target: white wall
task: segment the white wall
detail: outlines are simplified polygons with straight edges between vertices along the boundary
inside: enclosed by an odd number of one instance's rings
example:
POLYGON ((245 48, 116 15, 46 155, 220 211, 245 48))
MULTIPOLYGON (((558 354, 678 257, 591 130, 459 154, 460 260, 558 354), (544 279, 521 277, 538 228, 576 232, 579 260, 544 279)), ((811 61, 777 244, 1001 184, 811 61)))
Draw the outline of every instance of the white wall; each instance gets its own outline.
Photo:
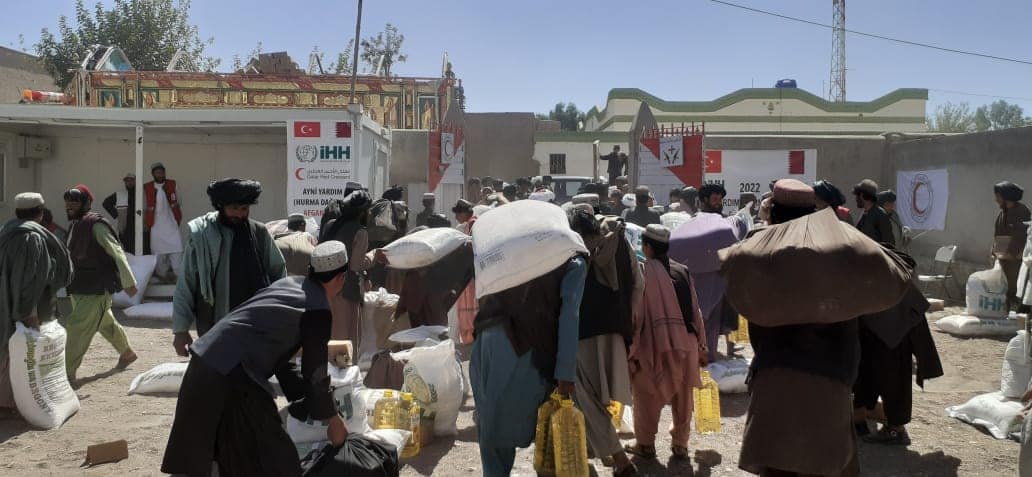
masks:
MULTIPOLYGON (((558 142, 539 141, 535 143, 533 159, 539 163, 539 175, 551 175, 549 158, 550 154, 566 154, 566 171, 564 175, 583 176, 591 177, 593 170, 592 165, 593 151, 591 142, 558 142)), ((620 145, 621 152, 628 153, 626 142, 601 142, 599 146, 599 155, 605 155, 611 152, 614 145, 620 145)), ((608 163, 604 161, 598 161, 598 175, 608 177, 607 172, 608 163)))

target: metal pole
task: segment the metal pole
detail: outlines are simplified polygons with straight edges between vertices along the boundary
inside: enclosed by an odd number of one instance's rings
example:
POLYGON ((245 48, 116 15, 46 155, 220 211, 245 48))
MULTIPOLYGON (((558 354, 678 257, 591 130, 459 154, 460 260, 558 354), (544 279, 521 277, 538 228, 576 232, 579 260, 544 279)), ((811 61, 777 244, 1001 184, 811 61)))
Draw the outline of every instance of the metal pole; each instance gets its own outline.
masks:
POLYGON ((143 127, 138 124, 135 128, 135 173, 137 178, 136 185, 134 192, 135 208, 131 213, 135 214, 134 229, 134 236, 135 238, 133 254, 139 256, 143 255, 143 229, 144 225, 143 210, 144 205, 143 188, 144 179, 143 150, 143 127))
POLYGON ((354 104, 355 102, 355 96, 357 73, 357 68, 359 52, 361 18, 362 14, 362 0, 358 0, 358 4, 354 42, 354 48, 352 62, 352 71, 350 99, 349 103, 354 104))
POLYGON ((600 140, 594 140, 592 146, 592 178, 591 182, 595 182, 598 178, 598 170, 599 150, 600 140))

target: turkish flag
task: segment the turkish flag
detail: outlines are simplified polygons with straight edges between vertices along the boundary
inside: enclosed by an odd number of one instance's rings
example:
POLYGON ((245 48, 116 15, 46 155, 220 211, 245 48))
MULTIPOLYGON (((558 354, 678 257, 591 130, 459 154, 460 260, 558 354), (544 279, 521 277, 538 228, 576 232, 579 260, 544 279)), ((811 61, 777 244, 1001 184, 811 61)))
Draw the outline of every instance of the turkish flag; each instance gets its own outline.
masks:
POLYGON ((319 122, 303 121, 298 121, 294 123, 294 137, 314 137, 316 138, 321 137, 321 126, 319 122))
POLYGON ((791 175, 801 175, 805 173, 805 152, 801 150, 789 151, 788 164, 788 173, 791 175))
POLYGON ((708 150, 705 154, 705 164, 704 169, 706 173, 713 173, 717 174, 722 173, 722 150, 708 150))

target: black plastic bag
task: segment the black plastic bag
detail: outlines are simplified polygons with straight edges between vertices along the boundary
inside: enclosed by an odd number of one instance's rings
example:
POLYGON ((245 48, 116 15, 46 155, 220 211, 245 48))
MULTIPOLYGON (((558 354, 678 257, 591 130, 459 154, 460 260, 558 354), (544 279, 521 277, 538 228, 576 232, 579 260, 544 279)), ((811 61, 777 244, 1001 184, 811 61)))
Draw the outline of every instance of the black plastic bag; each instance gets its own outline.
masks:
POLYGON ((335 476, 362 477, 398 477, 400 469, 398 457, 398 450, 393 446, 373 441, 362 436, 351 434, 340 448, 336 449, 330 444, 307 455, 301 462, 304 477, 335 476))

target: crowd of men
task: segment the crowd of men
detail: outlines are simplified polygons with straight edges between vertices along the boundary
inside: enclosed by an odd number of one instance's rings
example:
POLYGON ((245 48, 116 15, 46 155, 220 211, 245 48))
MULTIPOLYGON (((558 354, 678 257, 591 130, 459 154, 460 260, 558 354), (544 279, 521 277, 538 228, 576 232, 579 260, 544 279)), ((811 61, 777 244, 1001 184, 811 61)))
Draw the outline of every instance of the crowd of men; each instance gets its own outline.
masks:
MULTIPOLYGON (((340 446, 348 431, 333 409, 327 374, 327 340, 346 339, 360 345, 360 313, 365 289, 382 286, 401 295, 397 309, 410 315, 411 325, 448 325, 448 309, 457 309, 459 342, 472 345, 470 366, 483 475, 504 476, 512 471, 516 449, 533 441, 538 406, 554 391, 573 397, 585 417, 588 448, 619 476, 639 475, 632 459, 655 459, 660 412, 669 404, 672 409, 672 455, 688 459, 694 388, 701 387, 701 372, 709 362, 732 358, 738 348, 726 336, 740 323, 719 272, 692 274, 692 265, 670 258, 671 231, 661 224, 661 213, 677 212, 692 219, 724 217, 726 190, 718 183, 672 190, 670 206, 657 206, 648 187, 631 187, 610 161, 611 184, 589 183, 563 209, 587 250, 547 274, 502 292, 475 299, 472 252, 467 246, 436 266, 410 271, 393 270, 381 249, 391 241, 424 228, 451 227, 451 221, 437 210, 434 194, 426 194, 411 230, 401 188, 394 187, 375 201, 361 184, 347 182, 343 196, 326 207, 316 238, 303 216, 288 216, 285 231, 274 234, 249 214, 263 190, 257 181, 233 178, 212 182, 206 191, 213 210, 188 222, 185 243, 179 237, 180 207, 175 186, 160 163, 151 167, 154 181, 145 184, 145 249, 164 257, 164 276, 176 278, 171 343, 179 356, 191 356, 161 471, 208 476, 215 461, 221 475, 299 475, 298 455, 282 427, 268 382, 274 374, 288 399, 306 402, 311 417, 329 422, 328 439, 340 446), (622 447, 607 408, 612 401, 633 404, 635 444, 622 447), (624 233, 628 223, 642 227, 641 260, 624 233), (290 360, 301 349, 300 375, 290 360), (717 354, 720 335, 725 335, 725 355, 717 354)), ((755 354, 750 371, 751 399, 739 464, 743 470, 763 475, 857 475, 856 438, 884 445, 909 445, 912 363, 916 357, 918 385, 943 373, 924 315, 929 303, 915 285, 895 308, 833 325, 748 326, 755 354), (867 420, 884 416, 884 425, 872 432, 867 420)), ((120 355, 115 367, 124 369, 138 358, 111 310, 112 293, 137 294, 138 286, 123 249, 133 249, 135 176, 125 176, 125 188, 103 201, 116 224, 92 210, 94 196, 86 185, 73 186, 63 196, 70 227, 62 239, 46 218, 44 197, 34 192, 15 197, 16 216, 0 228, 0 408, 14 408, 5 347, 17 321, 31 328, 52 317, 56 291, 66 288, 73 307, 68 318, 67 373, 72 382, 95 333, 100 333, 120 355)), ((853 223, 844 194, 830 182, 779 180, 763 196, 750 198, 756 215, 727 216, 740 240, 749 240, 750 228, 779 225, 830 207, 841 221, 853 223)), ((556 201, 547 181, 523 178, 510 185, 488 177, 469 179, 467 194, 450 209, 457 229, 471 236, 478 217, 511 202, 522 200, 556 201)), ((851 189, 859 212, 856 229, 916 265, 904 252, 909 235, 894 212, 896 196, 866 179, 851 189)), ((1000 211, 995 236, 1007 237, 1001 255, 1016 307, 1016 277, 1029 218, 1021 187, 1005 181, 994 188, 1000 211)))

